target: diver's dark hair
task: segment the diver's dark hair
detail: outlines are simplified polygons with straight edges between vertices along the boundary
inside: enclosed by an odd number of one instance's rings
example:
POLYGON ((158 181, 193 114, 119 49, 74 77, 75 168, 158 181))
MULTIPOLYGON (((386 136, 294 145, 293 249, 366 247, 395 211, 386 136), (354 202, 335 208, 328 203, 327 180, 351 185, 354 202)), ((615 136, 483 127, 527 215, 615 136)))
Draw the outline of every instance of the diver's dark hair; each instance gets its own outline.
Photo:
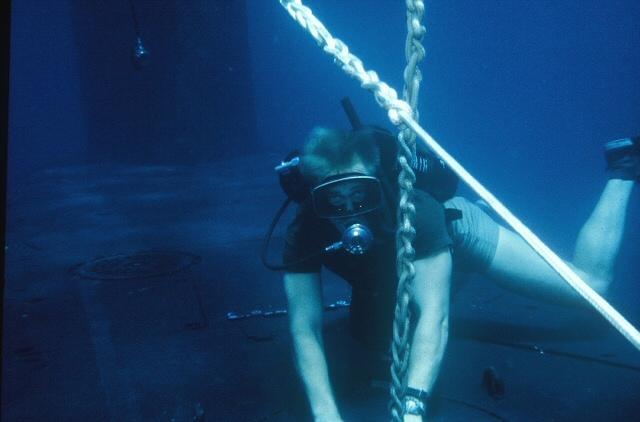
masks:
POLYGON ((304 147, 300 165, 301 172, 307 182, 315 186, 330 174, 336 171, 346 171, 353 163, 356 158, 361 159, 370 175, 376 175, 380 165, 380 152, 375 140, 374 131, 366 129, 348 132, 341 130, 322 127, 315 127, 309 135, 304 147))

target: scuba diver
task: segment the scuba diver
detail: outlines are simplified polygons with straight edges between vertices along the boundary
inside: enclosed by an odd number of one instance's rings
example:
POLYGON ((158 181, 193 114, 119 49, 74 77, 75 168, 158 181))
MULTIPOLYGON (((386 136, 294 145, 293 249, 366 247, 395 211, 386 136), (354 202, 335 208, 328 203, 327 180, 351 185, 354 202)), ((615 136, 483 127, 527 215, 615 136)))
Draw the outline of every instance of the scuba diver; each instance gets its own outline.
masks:
MULTIPOLYGON (((351 335, 368 349, 386 352, 391 342, 397 288, 395 231, 398 194, 396 185, 397 169, 395 162, 396 138, 378 127, 357 125, 354 130, 348 131, 319 127, 312 130, 300 155, 283 164, 278 170, 292 177, 283 187, 300 205, 286 232, 282 266, 272 268, 285 270, 284 285, 289 311, 289 327, 293 342, 295 362, 315 421, 342 421, 330 380, 322 333, 323 307, 320 269, 324 267, 347 281, 352 289, 349 325, 351 335)), ((579 304, 583 301, 552 268, 519 236, 492 219, 482 208, 462 197, 454 196, 458 179, 440 160, 424 151, 419 150, 413 166, 417 179, 413 197, 415 207, 414 276, 412 291, 412 334, 404 407, 404 421, 423 421, 444 354, 448 336, 450 293, 460 274, 479 273, 504 288, 532 297, 554 302, 579 304)), ((605 144, 608 179, 594 210, 579 233, 570 265, 597 293, 605 294, 613 279, 614 266, 623 235, 628 202, 634 185, 640 180, 640 138, 625 138, 605 144)))

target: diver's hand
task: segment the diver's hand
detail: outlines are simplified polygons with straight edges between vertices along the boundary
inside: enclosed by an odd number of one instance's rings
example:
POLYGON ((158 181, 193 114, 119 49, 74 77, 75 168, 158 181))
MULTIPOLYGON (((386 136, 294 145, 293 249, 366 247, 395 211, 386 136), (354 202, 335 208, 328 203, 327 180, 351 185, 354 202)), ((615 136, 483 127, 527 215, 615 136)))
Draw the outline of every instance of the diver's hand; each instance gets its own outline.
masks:
POLYGON ((422 416, 418 415, 404 415, 403 420, 403 422, 424 422, 424 420, 422 416))
POLYGON ((344 422, 335 404, 329 406, 324 406, 319 409, 315 409, 313 412, 313 418, 314 422, 344 422))
POLYGON ((314 417, 314 422, 344 422, 340 415, 336 413, 335 414, 327 415, 319 415, 314 417))

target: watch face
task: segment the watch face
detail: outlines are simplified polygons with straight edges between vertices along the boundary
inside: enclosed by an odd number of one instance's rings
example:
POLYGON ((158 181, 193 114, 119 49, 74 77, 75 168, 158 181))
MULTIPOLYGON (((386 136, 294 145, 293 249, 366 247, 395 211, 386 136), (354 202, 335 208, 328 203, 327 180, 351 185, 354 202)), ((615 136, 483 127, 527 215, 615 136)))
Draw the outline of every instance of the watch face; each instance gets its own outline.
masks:
POLYGON ((414 398, 408 397, 405 400, 405 414, 416 415, 424 415, 425 409, 423 403, 414 398))

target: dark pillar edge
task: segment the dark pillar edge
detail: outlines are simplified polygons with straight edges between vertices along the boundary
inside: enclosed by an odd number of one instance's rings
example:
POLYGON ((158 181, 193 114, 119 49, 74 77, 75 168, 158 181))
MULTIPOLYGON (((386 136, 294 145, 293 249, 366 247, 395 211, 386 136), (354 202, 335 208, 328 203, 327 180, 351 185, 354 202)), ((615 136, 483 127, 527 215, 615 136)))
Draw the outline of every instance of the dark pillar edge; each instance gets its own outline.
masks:
MULTIPOLYGON (((1 248, 0 257, 0 268, 2 271, 2 277, 0 277, 0 368, 2 367, 4 355, 3 352, 4 322, 3 318, 5 279, 6 275, 5 268, 6 215, 7 195, 8 136, 9 132, 8 126, 9 120, 9 94, 10 36, 11 30, 10 26, 11 20, 11 0, 6 0, 1 2, 0 17, 2 21, 0 24, 1 32, 0 41, 2 44, 2 64, 0 72, 1 83, 4 89, 2 92, 4 97, 0 102, 0 127, 2 131, 0 142, 0 196, 1 200, 0 215, 0 244, 1 248)), ((2 395, 2 384, 0 381, 0 402, 2 395)), ((5 408, 0 403, 0 409, 5 408)))

